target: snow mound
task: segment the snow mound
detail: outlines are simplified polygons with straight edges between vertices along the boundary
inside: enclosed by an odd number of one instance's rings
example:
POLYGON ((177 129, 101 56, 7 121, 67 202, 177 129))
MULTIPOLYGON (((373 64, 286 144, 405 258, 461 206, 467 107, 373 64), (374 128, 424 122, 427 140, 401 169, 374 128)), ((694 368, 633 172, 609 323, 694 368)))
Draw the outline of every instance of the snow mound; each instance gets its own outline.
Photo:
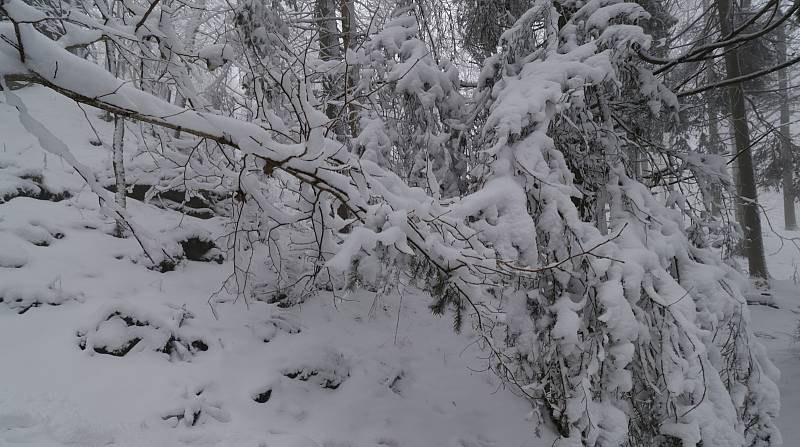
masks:
POLYGON ((188 322, 195 317, 184 309, 172 309, 168 318, 153 312, 140 309, 125 303, 115 303, 102 309, 97 323, 87 328, 78 331, 79 343, 80 348, 90 353, 105 354, 119 357, 146 349, 165 354, 171 359, 188 360, 192 355, 209 350, 208 344, 193 331, 187 328, 188 322))

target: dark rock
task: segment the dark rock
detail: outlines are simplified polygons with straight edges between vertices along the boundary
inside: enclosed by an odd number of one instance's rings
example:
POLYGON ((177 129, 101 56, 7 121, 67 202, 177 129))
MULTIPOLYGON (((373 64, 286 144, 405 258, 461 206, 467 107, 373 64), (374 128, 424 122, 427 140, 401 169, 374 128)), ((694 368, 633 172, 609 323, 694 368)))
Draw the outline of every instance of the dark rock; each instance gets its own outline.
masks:
POLYGON ((271 397, 272 391, 272 389, 267 389, 253 396, 253 400, 256 402, 260 403, 264 403, 268 402, 271 397))
POLYGON ((194 261, 208 261, 206 254, 216 246, 212 241, 205 240, 198 237, 192 237, 180 242, 182 248, 186 259, 194 261))

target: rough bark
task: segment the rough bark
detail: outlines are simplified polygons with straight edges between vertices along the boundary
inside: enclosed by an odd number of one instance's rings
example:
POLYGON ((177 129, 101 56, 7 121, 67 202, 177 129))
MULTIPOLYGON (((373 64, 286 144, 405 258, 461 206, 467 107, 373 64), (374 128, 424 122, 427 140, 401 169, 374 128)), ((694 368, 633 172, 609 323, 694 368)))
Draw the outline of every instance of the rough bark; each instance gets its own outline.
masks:
MULTIPOLYGON (((743 247, 748 260, 749 272, 751 277, 764 280, 768 280, 768 272, 765 260, 761 229, 757 192, 754 176, 750 137, 745 100, 742 84, 739 82, 728 85, 729 104, 736 150, 735 156, 737 163, 737 186, 738 198, 742 211, 742 225, 744 234, 743 247)), ((730 0, 718 0, 716 4, 720 22, 721 35, 728 35, 732 32, 733 24, 732 19, 733 15, 730 0)), ((725 60, 728 79, 736 78, 742 75, 739 50, 735 46, 726 48, 725 60)))
MULTIPOLYGON (((708 151, 712 154, 719 154, 723 153, 722 144, 719 133, 719 125, 718 112, 713 100, 709 99, 707 103, 708 129, 708 151)), ((712 186, 711 196, 711 212, 713 216, 720 216, 722 208, 722 187, 716 184, 712 186)), ((709 70, 709 80, 715 79, 716 75, 712 66, 709 70)))
MULTIPOLYGON (((320 58, 325 61, 342 59, 342 51, 339 38, 340 33, 336 23, 336 5, 333 0, 316 0, 316 19, 319 32, 319 44, 320 58)), ((333 129, 339 141, 346 142, 346 128, 338 117, 339 110, 335 103, 327 102, 325 109, 326 116, 332 120, 337 120, 333 124, 333 129)), ((323 89, 327 97, 336 97, 341 83, 336 75, 323 77, 323 89)), ((337 213, 343 220, 352 217, 343 202, 337 209, 337 213)), ((345 227, 344 232, 349 231, 345 227)))
MULTIPOLYGON (((709 91, 704 94, 706 108, 708 137, 706 150, 711 154, 719 155, 725 152, 724 142, 720 139, 718 109, 714 91, 709 91)), ((711 185, 711 207, 710 211, 712 216, 719 217, 722 212, 722 185, 718 184, 711 185)), ((719 81, 715 67, 714 60, 707 61, 705 70, 707 84, 712 84, 719 81)), ((710 8, 711 4, 710 0, 705 0, 702 5, 706 9, 710 8)), ((703 44, 707 44, 708 39, 704 39, 703 44)))
MULTIPOLYGON (((340 0, 340 8, 342 20, 342 41, 346 59, 347 49, 354 50, 358 47, 355 37, 355 28, 356 24, 355 17, 355 4, 354 0, 340 0)), ((346 69, 344 90, 344 101, 347 106, 347 116, 346 120, 350 128, 351 135, 354 136, 358 134, 357 116, 358 112, 354 104, 349 104, 348 92, 358 83, 358 73, 359 67, 346 64, 344 69, 346 69)))
MULTIPOLYGON (((341 60, 342 54, 339 38, 339 32, 336 22, 336 8, 333 0, 317 0, 315 13, 319 34, 319 44, 320 58, 325 61, 334 60, 341 60)), ((323 88, 330 95, 334 90, 336 86, 336 76, 326 76, 323 82, 323 88)), ((325 112, 328 118, 334 119, 338 113, 336 105, 330 102, 326 105, 325 112)))
MULTIPOLYGON (((795 198, 793 180, 793 169, 792 144, 789 124, 791 113, 788 94, 788 87, 787 70, 783 69, 777 72, 780 95, 780 117, 782 184, 785 229, 790 230, 797 230, 797 223, 794 204, 795 198)), ((787 42, 786 29, 785 25, 778 28, 776 49, 779 64, 787 61, 787 42)))

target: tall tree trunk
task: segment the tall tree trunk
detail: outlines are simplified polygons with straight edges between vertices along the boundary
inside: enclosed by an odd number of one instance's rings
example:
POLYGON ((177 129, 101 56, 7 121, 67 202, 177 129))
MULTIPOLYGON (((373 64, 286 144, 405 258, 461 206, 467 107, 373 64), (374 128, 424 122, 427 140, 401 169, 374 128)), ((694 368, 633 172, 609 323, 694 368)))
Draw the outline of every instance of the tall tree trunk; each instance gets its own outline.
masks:
MULTIPOLYGON (((788 94, 788 88, 787 69, 778 70, 778 85, 780 93, 780 123, 781 145, 782 185, 785 229, 790 230, 797 230, 797 223, 794 204, 795 198, 793 180, 793 173, 794 169, 792 153, 792 144, 789 124, 791 113, 788 94)), ((784 25, 778 28, 777 41, 777 54, 779 64, 787 61, 787 44, 786 27, 784 25)))
MULTIPOLYGON (((340 33, 336 23, 336 12, 337 8, 334 0, 316 0, 316 19, 319 32, 319 44, 320 58, 325 61, 332 60, 342 60, 342 51, 339 39, 340 33)), ((336 120, 333 128, 339 140, 343 143, 347 141, 345 127, 342 121, 338 119, 339 111, 335 103, 327 102, 325 109, 327 118, 336 120)), ((348 87, 341 85, 342 81, 337 75, 323 77, 323 90, 329 98, 336 97, 339 89, 348 87)), ((337 209, 337 214, 343 219, 350 219, 350 214, 345 204, 341 203, 337 209)), ((350 228, 344 228, 342 232, 348 232, 350 228)))
MULTIPOLYGON (((113 119, 114 126, 114 130, 112 142, 112 163, 115 176, 115 202, 122 208, 126 208, 126 193, 127 187, 125 179, 123 145, 124 147, 124 133, 125 127, 124 120, 121 116, 114 114, 109 114, 109 120, 113 119)), ((122 61, 117 56, 111 41, 106 39, 105 46, 107 70, 115 76, 119 78, 120 68, 122 61)), ((115 234, 119 237, 124 237, 126 224, 119 216, 116 220, 116 225, 115 234)), ((113 3, 109 8, 113 8, 113 3)))
MULTIPOLYGON (((720 154, 724 152, 721 146, 722 145, 719 133, 719 126, 717 113, 717 109, 714 103, 713 99, 708 99, 707 104, 708 128, 708 151, 712 154, 720 154)), ((713 216, 720 216, 722 208, 722 186, 718 184, 713 184, 711 194, 711 212, 713 216)), ((710 73, 708 78, 710 82, 716 82, 716 73, 713 72, 713 65, 710 69, 710 73)))
MULTIPOLYGON (((125 177, 123 150, 124 132, 125 128, 124 119, 118 115, 114 115, 114 119, 113 150, 113 168, 115 176, 115 188, 116 186, 115 199, 116 203, 122 208, 126 208, 126 191, 127 187, 125 177)), ((118 218, 117 223, 116 233, 119 237, 123 237, 125 233, 125 222, 118 218)))
MULTIPOLYGON (((708 139, 707 140, 707 149, 708 153, 718 155, 724 153, 724 144, 721 140, 719 130, 719 126, 718 109, 716 101, 715 92, 712 90, 705 93, 704 98, 706 105, 708 139)), ((722 211, 722 184, 715 184, 711 186, 711 203, 710 211, 712 216, 719 217, 722 211)), ((711 84, 719 81, 713 60, 708 60, 706 67, 706 83, 711 84)), ((703 5, 704 9, 709 9, 711 6, 711 0, 704 0, 703 5)), ((709 39, 704 39, 702 44, 707 44, 709 39)))
MULTIPOLYGON (((768 272, 765 260, 759 212, 757 192, 754 177, 751 145, 744 94, 741 82, 729 85, 728 90, 731 118, 733 128, 738 166, 737 173, 737 186, 738 198, 743 214, 742 224, 744 233, 744 250, 748 260, 749 272, 752 277, 764 280, 768 280, 768 272)), ((733 15, 730 0, 720 0, 716 1, 722 35, 730 35, 733 27, 733 15)), ((728 78, 736 78, 742 74, 739 58, 739 52, 735 46, 726 47, 725 59, 728 78)))
MULTIPOLYGON (((316 19, 319 32, 319 44, 320 58, 325 61, 334 60, 341 60, 342 53, 339 40, 339 31, 336 22, 336 6, 333 0, 316 0, 316 19)), ((337 76, 326 76, 323 81, 323 88, 328 94, 328 96, 333 96, 337 86, 337 76)), ((325 112, 329 119, 333 119, 337 117, 338 113, 338 109, 334 103, 330 102, 326 105, 325 112)))
MULTIPOLYGON (((342 40, 345 60, 347 56, 347 50, 356 50, 355 28, 356 24, 355 19, 355 4, 354 0, 340 0, 340 8, 342 20, 342 40)), ((352 66, 345 64, 346 69, 344 91, 344 101, 347 105, 347 115, 346 120, 350 128, 351 136, 355 137, 358 132, 358 124, 357 117, 358 111, 354 104, 347 104, 349 100, 347 94, 358 82, 359 67, 356 65, 352 66)))

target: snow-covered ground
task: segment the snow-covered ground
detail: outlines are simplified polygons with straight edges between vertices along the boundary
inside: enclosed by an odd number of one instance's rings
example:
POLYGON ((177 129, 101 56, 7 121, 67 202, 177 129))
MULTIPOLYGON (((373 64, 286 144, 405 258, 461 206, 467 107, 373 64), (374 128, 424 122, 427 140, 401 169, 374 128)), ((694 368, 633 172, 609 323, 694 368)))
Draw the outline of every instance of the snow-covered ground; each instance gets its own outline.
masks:
POLYGON ((783 231, 782 197, 775 193, 762 193, 759 198, 772 226, 772 230, 762 217, 768 266, 773 280, 771 286, 777 309, 766 306, 751 306, 751 312, 757 335, 765 346, 772 360, 781 371, 781 378, 778 384, 781 392, 782 407, 779 422, 785 446, 797 446, 800 441, 800 343, 797 338, 798 321, 800 321, 800 273, 796 273, 795 264, 800 272, 800 251, 789 241, 784 240, 782 245, 781 238, 800 238, 800 231, 783 231))
MULTIPOLYGON (((0 446, 188 446, 351 447, 361 446, 550 447, 552 436, 535 437, 527 403, 503 388, 485 368, 485 361, 469 333, 454 334, 449 320, 430 315, 427 298, 411 292, 382 296, 366 292, 336 297, 322 293, 293 308, 213 294, 231 271, 230 263, 182 262, 174 272, 160 273, 146 269, 141 249, 133 238, 121 239, 111 236, 115 222, 102 214, 95 197, 67 164, 43 151, 18 122, 16 111, 0 104, 0 446)), ((790 242, 780 249, 780 240, 765 226, 776 307, 754 306, 752 312, 758 334, 782 373, 780 384, 783 403, 781 426, 787 446, 797 445, 800 433, 800 345, 793 339, 800 314, 800 278, 793 280, 800 253, 790 242)), ((34 115, 65 141, 81 162, 106 176, 110 171, 110 126, 89 108, 85 114, 75 105, 38 87, 18 92, 34 115), (92 126, 98 132, 102 145, 98 147, 92 126)), ((220 234, 222 222, 188 217, 130 200, 129 209, 151 233, 171 239, 188 233, 220 234)), ((780 195, 767 193, 761 197, 774 228, 789 238, 800 234, 783 232, 780 195)), ((129 148, 137 142, 129 136, 129 148)))
MULTIPOLYGON (((289 310, 257 300, 236 300, 222 293, 211 299, 231 270, 229 263, 183 261, 174 272, 160 273, 144 268, 146 260, 134 238, 113 238, 114 220, 102 215, 97 198, 67 164, 43 151, 18 122, 16 111, 0 103, 0 446, 206 446, 267 447, 446 446, 461 447, 550 446, 552 437, 534 438, 529 405, 497 383, 470 333, 454 334, 450 319, 432 316, 427 298, 411 293, 382 296, 367 292, 335 297, 322 293, 289 310)), ((109 144, 112 128, 93 110, 85 110, 103 145, 99 146, 83 112, 74 104, 40 88, 18 91, 33 115, 64 140, 78 159, 98 172, 110 172, 109 144)), ((221 222, 188 217, 130 200, 129 210, 149 232, 164 238, 200 230, 219 235, 221 222)))

